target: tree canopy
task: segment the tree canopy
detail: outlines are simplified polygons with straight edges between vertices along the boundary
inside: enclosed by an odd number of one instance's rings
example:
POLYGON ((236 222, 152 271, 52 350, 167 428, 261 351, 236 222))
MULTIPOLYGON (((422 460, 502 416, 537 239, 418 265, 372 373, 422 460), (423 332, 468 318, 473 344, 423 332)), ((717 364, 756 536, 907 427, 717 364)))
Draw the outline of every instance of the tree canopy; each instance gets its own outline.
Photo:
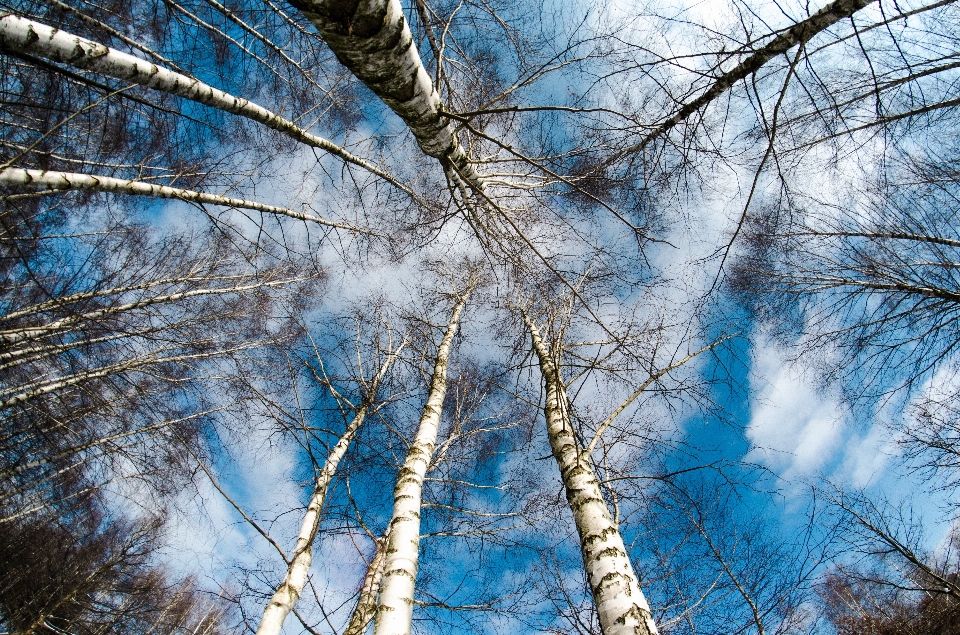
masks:
POLYGON ((960 8, 953 1, 711 2, 615 4, 513 0, 0 0, 0 625, 16 633, 215 632, 374 634, 497 632, 603 633, 951 633, 958 607, 958 342, 960 8))

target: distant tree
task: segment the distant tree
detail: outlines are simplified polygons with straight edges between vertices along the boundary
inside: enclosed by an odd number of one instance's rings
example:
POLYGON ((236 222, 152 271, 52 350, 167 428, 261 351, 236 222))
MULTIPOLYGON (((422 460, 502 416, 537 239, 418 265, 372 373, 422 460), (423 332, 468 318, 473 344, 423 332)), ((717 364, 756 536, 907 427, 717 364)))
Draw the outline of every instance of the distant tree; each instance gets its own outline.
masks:
POLYGON ((845 493, 835 490, 827 497, 837 520, 838 534, 843 554, 828 572, 820 591, 827 617, 841 635, 879 635, 906 634, 953 635, 960 632, 960 535, 955 526, 942 545, 933 550, 925 549, 921 543, 927 535, 909 506, 896 506, 884 501, 875 501, 860 493, 845 493))
POLYGON ((80 236, 43 235, 35 252, 9 267, 1 289, 5 308, 0 318, 0 457, 0 518, 10 519, 41 510, 66 495, 58 493, 60 485, 83 481, 95 489, 116 479, 138 479, 157 491, 176 491, 176 483, 194 468, 169 441, 176 437, 198 442, 211 414, 232 404, 229 384, 256 349, 295 335, 296 301, 274 313, 275 303, 287 285, 309 293, 311 275, 296 274, 275 263, 256 264, 243 258, 228 241, 214 234, 156 237, 147 227, 130 224, 106 225, 102 231, 83 232, 80 236), (50 247, 64 248, 70 244, 75 261, 68 263, 50 247), (224 389, 205 393, 204 382, 215 382, 224 389))
POLYGON ((418 566, 424 479, 436 451, 442 408, 446 397, 448 368, 455 335, 460 327, 460 321, 465 305, 478 280, 471 276, 463 290, 458 289, 455 303, 437 351, 429 386, 429 392, 415 437, 410 444, 393 493, 394 503, 380 592, 375 620, 374 632, 378 635, 411 633, 414 601, 414 592, 418 566))
POLYGON ((828 575, 823 590, 827 616, 839 635, 955 635, 960 632, 960 602, 955 595, 937 591, 925 593, 918 599, 900 597, 904 594, 894 593, 882 583, 865 581, 859 576, 854 579, 848 578, 842 570, 828 575))
POLYGON ((135 522, 114 519, 103 511, 102 502, 94 495, 84 494, 58 506, 57 513, 46 512, 0 524, 0 622, 6 631, 32 635, 39 633, 139 633, 215 635, 223 632, 229 606, 223 599, 199 591, 190 579, 177 581, 155 562, 162 524, 158 518, 135 522))
MULTIPOLYGON (((257 635, 278 635, 288 614, 294 609, 307 581, 313 558, 314 543, 319 533, 325 503, 338 469, 365 419, 374 413, 387 373, 408 342, 404 339, 394 342, 388 326, 383 338, 387 350, 373 350, 370 354, 382 359, 377 367, 377 361, 356 359, 358 377, 352 379, 360 393, 359 398, 353 402, 334 387, 324 368, 321 354, 315 349, 316 358, 303 362, 311 371, 316 383, 330 391, 348 417, 343 433, 330 449, 322 464, 316 467, 317 474, 293 552, 286 559, 288 565, 286 575, 265 607, 257 631, 257 635), (371 377, 363 377, 364 368, 372 366, 371 377)), ((356 629, 364 630, 372 616, 366 608, 366 603, 374 603, 383 569, 386 544, 378 545, 376 553, 367 584, 370 588, 365 590, 365 596, 361 597, 356 629)), ((361 339, 371 336, 371 324, 364 324, 361 316, 357 316, 357 339, 354 343, 355 350, 377 349, 361 339)), ((380 338, 376 337, 376 344, 380 344, 380 338)))

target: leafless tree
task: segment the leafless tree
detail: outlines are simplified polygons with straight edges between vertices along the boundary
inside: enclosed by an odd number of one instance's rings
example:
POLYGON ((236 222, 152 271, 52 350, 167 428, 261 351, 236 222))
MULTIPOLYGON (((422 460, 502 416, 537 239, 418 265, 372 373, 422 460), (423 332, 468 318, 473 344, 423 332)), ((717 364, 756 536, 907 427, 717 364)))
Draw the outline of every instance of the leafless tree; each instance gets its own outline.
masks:
POLYGON ((9 631, 28 634, 66 631, 78 633, 123 632, 189 633, 220 633, 230 606, 223 599, 200 592, 191 580, 176 581, 152 561, 159 545, 160 518, 133 524, 110 517, 95 496, 84 495, 73 499, 59 514, 43 513, 0 525, 0 620, 9 631))
MULTIPOLYGON (((272 438, 299 445, 312 494, 292 556, 236 499, 234 509, 281 552, 284 574, 257 570, 257 610, 240 600, 246 623, 277 607, 272 633, 290 611, 308 631, 318 627, 292 606, 311 583, 312 544, 330 534, 354 536, 370 567, 357 584, 359 625, 377 601, 377 631, 410 632, 413 612, 488 610, 491 593, 469 605, 414 590, 419 562, 441 562, 418 548, 419 536, 501 547, 513 539, 528 553, 537 549, 529 502, 547 490, 533 468, 511 465, 531 482, 529 497, 505 495, 493 468, 471 470, 499 452, 485 443, 527 448, 528 426, 474 423, 494 392, 543 407, 549 443, 569 502, 568 534, 576 530, 601 632, 657 631, 653 617, 672 613, 643 599, 639 584, 683 574, 665 559, 637 568, 626 524, 646 504, 639 486, 626 497, 618 484, 639 482, 677 418, 712 398, 692 364, 740 327, 717 326, 715 301, 735 254, 734 289, 750 293, 765 320, 803 326, 811 352, 828 343, 850 353, 831 377, 876 376, 875 393, 915 386, 953 363, 954 248, 952 122, 957 106, 956 4, 835 0, 818 7, 731 2, 715 17, 667 8, 530 5, 521 2, 292 0, 121 2, 0 2, 0 243, 4 318, 0 327, 2 521, 16 524, 132 474, 160 490, 194 476, 231 498, 216 469, 217 443, 204 444, 205 431, 239 434, 250 420, 270 422, 272 438), (499 320, 490 341, 523 341, 495 363, 459 363, 442 394, 460 305, 437 350, 433 306, 400 308, 406 316, 428 316, 396 362, 407 398, 379 409, 370 371, 331 373, 326 343, 312 352, 303 337, 330 315, 311 293, 324 268, 346 286, 383 277, 378 265, 400 261, 422 273, 438 257, 456 271, 461 251, 483 266, 489 287, 470 301, 499 320), (698 261, 708 287, 662 265, 678 237, 710 247, 698 261), (712 189, 729 195, 738 178, 735 211, 719 233, 696 237, 712 189), (520 388, 534 358, 544 395, 520 388), (388 488, 398 468, 393 511, 372 490, 388 488), (503 495, 503 509, 474 495, 486 486, 503 495), (809 174, 827 175, 833 186, 819 193, 809 174), (193 234, 174 228, 199 209, 193 234), (524 531, 512 531, 493 517, 517 519, 524 531), (104 209, 119 220, 97 225, 104 209), (298 402, 308 384, 315 403, 298 402)), ((721 623, 764 632, 788 623, 788 591, 767 591, 770 571, 744 571, 743 564, 777 551, 761 539, 723 524, 722 505, 701 496, 685 519, 682 545, 714 562, 723 592, 700 596, 734 601, 721 623)), ((912 439, 948 464, 948 408, 919 418, 912 439)), ((352 600, 332 613, 316 598, 327 629, 338 630, 352 600)), ((594 624, 567 609, 572 629, 590 631, 594 624)), ((383 357, 363 354, 363 364, 385 369, 383 357)))
POLYGON ((837 563, 826 577, 821 590, 827 616, 839 633, 940 633, 947 635, 956 631, 959 601, 957 542, 956 527, 952 528, 941 545, 932 547, 923 545, 929 538, 909 505, 895 505, 885 500, 875 500, 861 493, 834 490, 828 495, 842 529, 840 536, 847 542, 846 559, 837 563))

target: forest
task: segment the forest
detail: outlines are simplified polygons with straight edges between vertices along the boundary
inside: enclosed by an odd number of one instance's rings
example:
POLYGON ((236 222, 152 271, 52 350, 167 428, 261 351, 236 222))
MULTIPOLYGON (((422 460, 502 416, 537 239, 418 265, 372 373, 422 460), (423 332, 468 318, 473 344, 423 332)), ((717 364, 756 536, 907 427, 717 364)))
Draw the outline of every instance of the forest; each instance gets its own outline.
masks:
POLYGON ((558 635, 960 635, 960 5, 952 0, 666 0, 649 2, 553 0, 0 0, 0 633, 29 635, 365 635, 546 633, 558 635))

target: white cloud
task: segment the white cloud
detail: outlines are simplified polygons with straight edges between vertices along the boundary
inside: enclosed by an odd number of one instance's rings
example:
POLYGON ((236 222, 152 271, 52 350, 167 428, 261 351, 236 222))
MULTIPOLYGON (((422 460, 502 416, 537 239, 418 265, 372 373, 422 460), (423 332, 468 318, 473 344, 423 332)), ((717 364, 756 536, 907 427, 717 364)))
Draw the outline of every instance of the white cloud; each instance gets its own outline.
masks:
POLYGON ((864 488, 873 484, 877 484, 884 474, 891 458, 897 451, 895 438, 888 426, 876 422, 863 435, 855 436, 844 444, 849 449, 846 453, 842 464, 838 470, 854 488, 864 488))
POLYGON ((876 487, 890 475, 891 459, 898 454, 897 436, 892 430, 898 426, 903 409, 890 404, 873 412, 869 420, 855 425, 850 411, 833 391, 816 387, 802 367, 787 360, 785 352, 762 335, 754 337, 754 362, 750 375, 752 398, 746 435, 751 444, 746 459, 766 466, 788 481, 797 478, 824 476, 836 483, 843 483, 856 488, 876 487))
POLYGON ((762 463, 785 478, 811 475, 827 467, 845 447, 843 440, 845 410, 836 398, 819 390, 804 378, 800 369, 786 362, 780 350, 761 336, 755 339, 754 363, 750 376, 750 384, 753 395, 750 420, 746 433, 752 445, 746 459, 762 463))

